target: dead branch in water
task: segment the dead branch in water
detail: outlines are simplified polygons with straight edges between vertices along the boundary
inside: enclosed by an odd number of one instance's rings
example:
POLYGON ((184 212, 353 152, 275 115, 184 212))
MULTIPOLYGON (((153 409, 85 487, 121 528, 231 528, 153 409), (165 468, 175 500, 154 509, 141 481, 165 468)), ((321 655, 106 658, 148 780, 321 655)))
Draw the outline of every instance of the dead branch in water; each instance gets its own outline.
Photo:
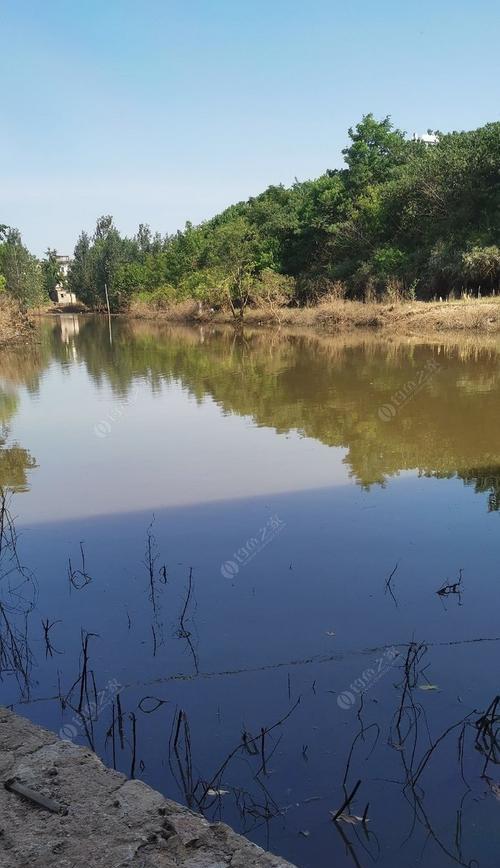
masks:
POLYGON ((361 784, 361 780, 359 779, 350 793, 346 797, 343 802, 341 806, 332 816, 332 821, 335 822, 342 815, 345 810, 352 802, 361 784))
POLYGON ((394 576, 398 570, 399 562, 397 562, 395 566, 385 583, 385 593, 389 592, 397 608, 398 604, 395 595, 394 595, 391 583, 394 576))
POLYGON ((188 806, 204 811, 210 808, 220 795, 223 776, 233 758, 244 752, 251 756, 260 756, 261 764, 254 776, 254 780, 258 782, 258 776, 267 771, 267 765, 279 742, 275 745, 271 751, 266 753, 266 738, 275 729, 285 723, 300 703, 300 698, 282 718, 270 726, 260 728, 259 736, 252 737, 245 731, 240 742, 226 757, 217 770, 208 781, 200 778, 195 782, 193 778, 192 745, 187 713, 182 709, 176 712, 172 721, 172 726, 169 742, 169 765, 174 778, 183 793, 188 806))
POLYGON ((68 576, 70 589, 80 590, 90 583, 92 579, 86 568, 86 561, 83 541, 79 543, 80 549, 81 569, 73 569, 71 558, 68 559, 68 576))
POLYGON ((477 731, 475 742, 476 749, 485 756, 485 763, 483 769, 482 776, 485 777, 488 765, 490 761, 496 764, 500 763, 500 713, 497 711, 500 703, 500 696, 497 695, 492 701, 485 712, 479 717, 475 723, 477 731))
POLYGON ((53 653, 61 654, 62 652, 57 651, 52 644, 49 634, 50 630, 62 621, 56 620, 51 623, 48 618, 41 621, 44 634, 45 648, 45 652, 46 660, 48 656, 53 657, 53 653))
POLYGON ((78 715, 90 745, 94 751, 93 723, 98 719, 98 711, 97 692, 94 675, 89 665, 90 654, 89 649, 90 638, 98 638, 97 634, 89 633, 81 629, 80 673, 64 697, 60 697, 63 708, 68 706, 78 715))
MULTIPOLYGON (((159 551, 157 542, 152 530, 155 519, 154 517, 147 531, 146 546, 144 562, 148 579, 149 597, 152 606, 153 620, 151 627, 153 639, 153 656, 156 656, 158 645, 163 643, 164 639, 164 627, 160 617, 161 606, 160 601, 158 584, 167 585, 167 569, 164 563, 158 571, 157 564, 159 557, 159 551)), ((129 618, 129 628, 130 626, 130 616, 129 618)))
POLYGON ((14 675, 19 687, 22 699, 29 699, 30 677, 33 661, 29 640, 29 618, 35 607, 37 595, 37 587, 33 574, 21 564, 18 552, 18 536, 14 519, 10 510, 11 493, 0 488, 0 679, 5 674, 14 675))
POLYGON ((183 638, 187 638, 191 635, 189 631, 186 630, 185 623, 185 619, 190 600, 191 599, 193 583, 192 582, 192 574, 193 570, 191 566, 189 572, 187 592, 183 608, 180 614, 178 635, 183 638))
POLYGON ((461 599, 462 589, 463 571, 461 568, 459 571, 459 576, 457 581, 451 584, 448 579, 445 584, 440 589, 436 591, 436 594, 442 598, 444 598, 450 595, 458 595, 458 604, 461 605, 462 604, 461 599))
POLYGON ((190 630, 187 629, 186 624, 187 613, 193 594, 193 568, 190 566, 185 600, 179 619, 179 627, 177 631, 177 636, 186 640, 188 646, 192 656, 196 675, 199 673, 199 664, 198 657, 191 638, 192 634, 190 630))
POLYGON ((33 661, 28 636, 28 613, 22 613, 22 629, 16 625, 13 613, 9 611, 5 605, 0 602, 0 679, 5 674, 12 674, 16 678, 22 697, 29 697, 30 687, 30 675, 33 661))

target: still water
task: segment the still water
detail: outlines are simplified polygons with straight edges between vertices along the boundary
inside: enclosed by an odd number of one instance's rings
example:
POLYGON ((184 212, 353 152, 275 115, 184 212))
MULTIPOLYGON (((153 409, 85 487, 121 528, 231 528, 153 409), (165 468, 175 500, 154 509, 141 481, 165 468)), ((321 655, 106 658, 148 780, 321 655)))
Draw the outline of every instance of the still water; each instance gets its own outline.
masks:
POLYGON ((17 539, 4 528, 0 567, 0 701, 76 743, 90 744, 107 762, 215 819, 220 819, 303 868, 378 864, 386 868, 459 865, 499 866, 500 704, 497 713, 500 591, 500 344, 493 339, 386 340, 357 336, 344 339, 296 333, 173 327, 115 321, 111 341, 104 320, 69 317, 41 321, 35 348, 0 353, 0 484, 9 494, 17 539), (331 819, 357 786, 340 823, 331 819))

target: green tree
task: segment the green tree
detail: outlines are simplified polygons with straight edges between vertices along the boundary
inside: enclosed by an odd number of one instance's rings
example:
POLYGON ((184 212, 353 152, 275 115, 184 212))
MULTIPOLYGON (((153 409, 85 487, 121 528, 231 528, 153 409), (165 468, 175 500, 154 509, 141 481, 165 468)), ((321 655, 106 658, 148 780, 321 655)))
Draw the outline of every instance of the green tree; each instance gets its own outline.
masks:
POLYGON ((232 221, 222 224, 214 234, 211 255, 217 264, 222 263, 223 275, 221 279, 225 297, 234 317, 243 318, 245 309, 250 301, 252 286, 258 273, 267 266, 269 260, 272 256, 262 249, 256 232, 244 218, 240 217, 232 221))
POLYGON ((188 297, 215 305, 224 303, 240 318, 247 305, 257 303, 261 273, 268 270, 264 281, 269 288, 284 277, 289 302, 306 303, 332 290, 344 297, 366 298, 391 292, 416 294, 423 299, 462 288, 492 290, 498 286, 496 256, 500 235, 500 123, 493 123, 469 132, 438 133, 436 145, 410 140, 387 117, 380 121, 369 113, 349 132, 350 144, 344 151, 345 168, 328 171, 315 180, 272 186, 259 195, 233 205, 197 227, 188 222, 183 231, 164 239, 142 223, 133 238, 121 237, 108 214, 98 219, 92 241, 85 234, 79 238, 70 277, 71 290, 93 307, 103 307, 106 284, 113 309, 125 308, 135 293, 151 294, 163 287, 162 299, 182 299, 188 297), (273 285, 270 272, 277 277, 273 285))
POLYGON ((401 165, 407 157, 409 144, 405 139, 404 133, 394 128, 389 116, 378 122, 371 113, 364 116, 362 121, 348 131, 352 144, 342 152, 348 169, 348 182, 350 189, 356 192, 361 190, 374 183, 381 183, 388 180, 395 167, 401 165))
POLYGON ((49 298, 53 298, 55 290, 58 285, 64 285, 65 281, 58 259, 56 250, 48 248, 46 252, 45 257, 41 264, 43 281, 43 287, 45 295, 49 298))
POLYGON ((484 247, 475 246, 462 256, 464 271, 467 277, 471 279, 472 283, 489 289, 498 289, 500 285, 500 248, 496 245, 484 247))
POLYGON ((40 264, 36 257, 31 254, 23 244, 19 231, 13 228, 3 227, 4 242, 0 246, 0 272, 4 275, 7 292, 24 307, 35 306, 42 303, 44 299, 42 272, 40 264))
POLYGON ((92 278, 91 245, 90 239, 87 233, 82 231, 76 243, 72 260, 70 264, 68 275, 68 284, 70 291, 76 295, 79 300, 93 307, 96 301, 92 278))

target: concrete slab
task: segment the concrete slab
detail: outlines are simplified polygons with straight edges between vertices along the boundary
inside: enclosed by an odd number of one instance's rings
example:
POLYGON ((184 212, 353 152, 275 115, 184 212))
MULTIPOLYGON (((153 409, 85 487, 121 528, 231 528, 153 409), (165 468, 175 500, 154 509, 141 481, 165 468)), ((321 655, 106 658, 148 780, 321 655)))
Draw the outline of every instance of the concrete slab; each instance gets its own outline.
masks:
POLYGON ((293 868, 290 863, 261 849, 222 823, 210 824, 203 818, 177 803, 169 800, 140 781, 127 779, 122 775, 105 767, 96 755, 89 750, 58 739, 56 735, 42 729, 6 709, 0 707, 0 868, 229 868, 293 868), (11 778, 67 809, 67 814, 52 813, 4 787, 11 778))

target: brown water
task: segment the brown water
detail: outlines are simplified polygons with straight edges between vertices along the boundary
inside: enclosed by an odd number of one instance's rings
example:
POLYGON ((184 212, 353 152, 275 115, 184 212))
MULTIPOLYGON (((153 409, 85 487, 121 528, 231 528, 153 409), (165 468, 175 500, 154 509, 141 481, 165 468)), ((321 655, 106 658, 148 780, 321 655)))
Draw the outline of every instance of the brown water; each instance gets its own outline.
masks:
POLYGON ((2 549, 1 701, 75 741, 91 744, 106 762, 235 827, 304 868, 378 863, 384 866, 498 865, 498 753, 496 749, 497 710, 477 725, 500 689, 495 662, 499 639, 500 345, 493 340, 384 341, 373 336, 338 338, 305 334, 158 327, 153 324, 113 322, 112 343, 104 320, 66 317, 41 323, 37 348, 0 354, 0 485, 14 492, 10 506, 16 522, 22 574, 9 546, 2 549), (330 815, 361 780, 349 813, 362 817, 367 803, 369 823, 332 823, 330 815), (87 635, 88 677, 82 681, 83 645, 87 635))

